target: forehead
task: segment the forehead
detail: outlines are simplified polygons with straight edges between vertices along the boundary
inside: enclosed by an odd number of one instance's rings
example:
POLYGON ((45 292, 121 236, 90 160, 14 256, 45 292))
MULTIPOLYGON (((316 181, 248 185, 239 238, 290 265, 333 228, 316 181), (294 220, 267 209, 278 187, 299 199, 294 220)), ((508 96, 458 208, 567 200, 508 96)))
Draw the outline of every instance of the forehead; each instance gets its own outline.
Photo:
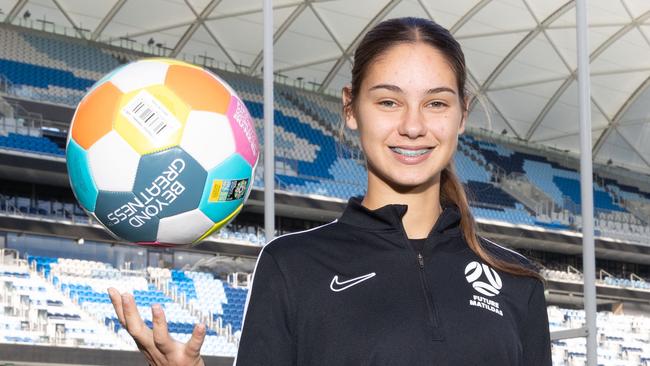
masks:
POLYGON ((432 46, 421 42, 415 43, 403 43, 391 47, 379 55, 370 63, 362 84, 369 88, 378 83, 388 83, 403 87, 420 87, 427 89, 433 87, 446 86, 456 90, 457 86, 455 73, 444 54, 432 46))

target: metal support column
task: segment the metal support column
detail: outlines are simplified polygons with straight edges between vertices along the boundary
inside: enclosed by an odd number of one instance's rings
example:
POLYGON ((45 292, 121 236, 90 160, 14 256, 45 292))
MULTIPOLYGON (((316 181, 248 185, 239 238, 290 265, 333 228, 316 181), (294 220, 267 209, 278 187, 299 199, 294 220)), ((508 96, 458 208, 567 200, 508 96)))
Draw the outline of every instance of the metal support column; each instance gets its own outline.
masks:
POLYGON ((274 238, 275 224, 275 208, 274 193, 275 189, 274 178, 274 118, 273 61, 273 15, 272 0, 264 0, 263 7, 263 25, 264 29, 263 42, 263 70, 264 110, 264 209, 265 235, 267 243, 274 238))
POLYGON ((580 127, 580 166, 583 249, 584 305, 587 335, 586 347, 587 351, 587 366, 597 366, 597 346, 595 264, 594 229, 593 184, 592 159, 591 108, 590 98, 590 70, 588 48, 588 30, 586 0, 576 0, 576 17, 578 76, 579 119, 580 127))

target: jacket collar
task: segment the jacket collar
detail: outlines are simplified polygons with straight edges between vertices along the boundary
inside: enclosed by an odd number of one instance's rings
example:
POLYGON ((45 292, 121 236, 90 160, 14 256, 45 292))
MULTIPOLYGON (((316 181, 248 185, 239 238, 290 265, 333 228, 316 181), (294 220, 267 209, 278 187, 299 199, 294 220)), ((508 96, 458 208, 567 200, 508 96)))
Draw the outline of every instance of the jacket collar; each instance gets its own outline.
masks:
MULTIPOLYGON (((352 197, 349 200, 346 208, 338 221, 350 225, 369 230, 403 230, 402 219, 409 206, 402 204, 390 204, 374 210, 370 210, 361 204, 362 197, 352 197)), ((447 233, 460 228, 460 222, 461 216, 458 207, 454 205, 444 207, 429 236, 434 233, 447 233)))

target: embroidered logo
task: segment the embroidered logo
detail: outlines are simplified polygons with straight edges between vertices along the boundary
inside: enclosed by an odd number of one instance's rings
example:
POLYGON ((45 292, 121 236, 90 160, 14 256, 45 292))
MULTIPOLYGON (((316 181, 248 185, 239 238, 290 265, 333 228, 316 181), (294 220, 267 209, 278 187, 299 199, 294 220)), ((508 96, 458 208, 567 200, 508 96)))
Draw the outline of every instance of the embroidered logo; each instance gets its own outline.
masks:
POLYGON ((377 274, 373 272, 361 276, 344 281, 339 281, 338 275, 334 276, 331 282, 330 286, 331 290, 335 292, 339 292, 349 288, 371 278, 377 274))
MULTIPOLYGON (((472 287, 481 294, 489 297, 493 297, 499 294, 503 284, 501 278, 495 270, 485 264, 474 261, 468 264, 465 268, 465 274, 467 282, 472 284, 472 287)), ((469 302, 470 305, 486 309, 503 317, 503 312, 500 308, 499 303, 482 296, 473 295, 469 302)))

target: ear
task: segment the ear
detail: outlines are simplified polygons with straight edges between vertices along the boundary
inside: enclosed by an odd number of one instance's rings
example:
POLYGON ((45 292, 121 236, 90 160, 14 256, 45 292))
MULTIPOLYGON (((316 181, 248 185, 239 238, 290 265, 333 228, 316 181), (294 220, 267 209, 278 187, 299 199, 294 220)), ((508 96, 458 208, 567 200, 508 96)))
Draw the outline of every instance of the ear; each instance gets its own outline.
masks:
POLYGON ((358 125, 351 102, 352 100, 351 87, 352 86, 348 85, 342 88, 342 93, 343 115, 347 127, 352 130, 358 130, 358 125))
POLYGON ((461 121, 459 127, 458 133, 459 135, 464 133, 469 112, 470 102, 469 98, 465 97, 465 101, 463 102, 463 106, 464 108, 462 114, 461 121))

